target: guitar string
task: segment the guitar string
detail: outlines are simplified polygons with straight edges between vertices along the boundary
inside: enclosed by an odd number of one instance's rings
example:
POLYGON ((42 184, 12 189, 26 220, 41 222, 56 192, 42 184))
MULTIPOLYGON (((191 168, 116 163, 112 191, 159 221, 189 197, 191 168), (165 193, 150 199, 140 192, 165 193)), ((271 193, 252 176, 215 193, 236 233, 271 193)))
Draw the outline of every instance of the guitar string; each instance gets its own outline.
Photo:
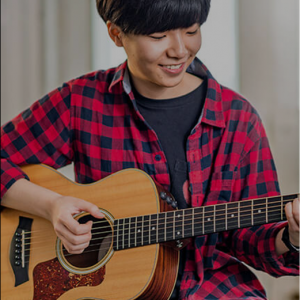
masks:
MULTIPOLYGON (((253 209, 249 210, 246 210, 242 212, 242 217, 248 217, 246 216, 253 217, 257 215, 257 214, 261 214, 265 215, 266 214, 265 209, 263 207, 261 212, 253 212, 252 214, 253 209), (250 210, 251 214, 247 215, 244 214, 249 212, 250 210)), ((217 221, 226 220, 226 216, 225 218, 223 218, 223 214, 221 215, 219 214, 214 217, 214 213, 211 215, 207 213, 204 212, 204 217, 208 219, 213 218, 217 221), (222 218, 217 218, 220 217, 222 218)), ((46 236, 43 235, 42 236, 26 237, 25 236, 24 240, 31 240, 31 245, 32 244, 36 243, 32 241, 33 239, 37 240, 42 238, 46 236)), ((92 231, 95 231, 99 229, 104 229, 108 228, 112 229, 111 228, 110 224, 109 226, 105 226, 95 227, 92 228, 92 231)), ((199 218, 203 219, 203 211, 200 212, 195 214, 194 213, 194 218, 198 219, 199 218)), ((233 216, 228 216, 230 213, 229 211, 229 214, 227 209, 227 218, 229 220, 233 218, 237 218, 238 217, 238 213, 237 213, 233 216)), ((193 219, 193 215, 185 215, 185 221, 190 221, 193 219)), ((168 219, 174 219, 175 215, 175 213, 180 213, 180 209, 179 211, 171 211, 172 214, 173 212, 173 216, 169 217, 166 218, 168 219)), ((94 224, 96 224, 107 223, 106 219, 101 221, 94 222, 94 224)), ((142 227, 137 227, 137 223, 138 224, 143 222, 139 221, 131 224, 139 229, 142 227)), ((111 232, 111 230, 109 231, 102 231, 101 234, 107 234, 111 232)), ((157 223, 158 220, 159 222, 159 218, 151 220, 157 223)), ((119 225, 123 226, 128 225, 129 225, 127 222, 127 224, 124 223, 119 225)), ((269 207, 268 212, 268 214, 272 212, 269 207)), ((218 213, 222 211, 226 212, 226 208, 225 210, 219 210, 218 213)), ((272 208, 278 208, 279 206, 272 206, 272 208)), ((25 232, 25 234, 29 234, 31 232, 25 232)), ((177 220, 176 222, 181 222, 181 220, 177 220)), ((149 223, 149 220, 145 221, 149 223)), ((171 223, 175 221, 172 220, 171 223)), ((281 209, 281 205, 280 204, 280 209, 281 209)), ((208 221, 212 221, 214 220, 210 220, 208 221)), ((164 217, 163 222, 165 219, 164 217)), ((245 205, 244 208, 246 207, 245 205)), ((41 232, 43 231, 38 231, 41 232)))
MULTIPOLYGON (((250 212, 249 216, 256 213, 252 210, 258 209, 259 206, 262 210, 262 212, 258 212, 258 214, 265 214, 266 204, 258 203, 258 204, 246 206, 247 205, 240 206, 240 209, 238 207, 228 207, 224 209, 219 209, 216 213, 220 214, 221 212, 225 214, 227 210, 227 219, 229 214, 232 214, 232 212, 228 212, 234 210, 235 218, 242 213, 244 218, 246 216, 243 214, 250 212), (243 208, 243 211, 239 213, 238 210, 240 210, 243 208), (244 210, 246 208, 251 208, 248 210, 244 210)), ((203 207, 204 209, 204 214, 205 218, 214 218, 214 211, 205 212, 206 207, 213 207, 213 205, 209 205, 211 206, 206 206, 181 210, 178 210, 166 212, 162 212, 158 214, 153 214, 157 216, 160 214, 172 213, 173 216, 167 217, 167 219, 173 219, 175 214, 183 211, 194 210, 196 209, 201 211, 194 214, 194 218, 203 217, 203 207)), ((270 213, 270 208, 281 208, 281 201, 283 205, 284 205, 293 200, 287 198, 286 200, 275 202, 269 204, 268 213, 270 213), (280 205, 272 205, 280 203, 280 205)), ((24 234, 43 233, 43 230, 36 230, 34 231, 25 231, 24 234)), ((104 229, 107 228, 112 228, 109 224, 108 226, 92 227, 92 231, 98 230, 100 228, 104 229)), ((109 222, 105 219, 104 220, 100 220, 93 223, 94 225, 99 224, 105 223, 109 222)), ((35 238, 40 238, 45 236, 41 235, 39 236, 35 236, 35 238)), ((33 239, 30 237, 25 237, 24 240, 29 239, 33 239)), ((193 217, 191 214, 184 217, 193 217)), ((129 217, 122 220, 133 218, 137 217, 129 217)), ((237 204, 240 202, 235 202, 233 204, 237 204)), ((129 225, 124 223, 120 225, 129 225)), ((225 204, 217 204, 220 205, 227 205, 225 204)), ((102 232, 103 234, 109 232, 102 232)), ((153 221, 159 220, 158 218, 153 221)), ((146 220, 147 223, 150 220, 146 220)), ((218 220, 223 220, 219 218, 218 220)), ((245 200, 248 201, 250 200, 245 200)), ((142 221, 137 221, 140 222, 142 221)))
MULTIPOLYGON (((89 250, 88 248, 94 247, 97 246, 102 246, 105 244, 109 246, 109 247, 106 248, 108 251, 110 247, 113 243, 113 241, 110 242, 95 244, 88 246, 84 252, 80 254, 69 254, 71 253, 64 254, 64 257, 67 257, 77 255, 82 255, 89 254, 87 253, 98 251, 99 253, 99 247, 95 250, 89 250)), ((157 244, 157 242, 152 242, 151 239, 151 237, 147 237, 147 243, 144 243, 144 241, 140 241, 141 245, 134 246, 134 243, 130 243, 130 245, 126 248, 126 247, 118 249, 116 250, 123 250, 125 249, 139 247, 146 246, 153 244, 157 244), (152 243, 149 243, 149 239, 151 242, 152 243)), ((173 241, 177 239, 173 239, 173 235, 171 239, 166 241, 164 238, 161 242, 159 239, 158 243, 173 241)), ((26 260, 25 259, 25 263, 29 263, 29 260, 26 258, 30 257, 30 254, 24 256, 26 260)), ((270 223, 278 221, 277 220, 277 218, 273 219, 270 219, 270 223)), ((52 250, 47 247, 48 250, 48 253, 53 252, 53 248, 52 250)), ((226 231, 226 228, 224 227, 219 231, 226 231)), ((41 249, 41 247, 39 248, 35 247, 35 250, 40 249, 41 249)), ((43 254, 47 254, 47 251, 44 251, 43 254)), ((201 233, 196 236, 200 236, 203 234, 201 233)), ((183 239, 185 238, 176 238, 178 239, 183 239)), ((126 240, 129 241, 130 241, 130 239, 126 240)), ((209 234, 211 233, 207 233, 205 234, 209 234)), ((47 248, 46 247, 42 247, 45 248, 47 248)))
MULTIPOLYGON (((276 216, 274 220, 274 216, 270 215, 269 214, 270 219, 269 217, 270 222, 276 220, 278 221, 278 212, 280 212, 280 210, 274 210, 270 212, 274 215, 275 212, 276 216)), ((196 231, 200 229, 201 229, 202 232, 203 227, 197 228, 196 226, 198 225, 202 226, 202 221, 204 220, 199 220, 201 221, 195 224, 194 225, 194 230, 196 231)), ((206 230, 207 231, 214 228, 216 226, 213 224, 206 224, 205 228, 206 230)), ((150 231, 145 231, 144 230, 145 236, 151 240, 151 236, 158 236, 155 232, 154 235, 153 235, 147 236, 147 233, 150 232, 152 233, 152 230, 148 230, 150 231)), ((133 240, 129 236, 131 233, 128 232, 127 234, 123 235, 123 237, 127 235, 129 238, 128 239, 124 239, 124 243, 133 240)), ((227 230, 230 230, 230 226, 232 226, 232 224, 236 225, 236 221, 234 219, 234 222, 229 222, 227 225, 227 230)), ((93 244, 90 246, 102 245, 106 244, 111 245, 111 242, 104 242, 106 243, 93 244)), ((105 239, 102 236, 101 238, 96 238, 90 240, 94 241, 99 241, 105 239)), ((257 221, 265 220, 265 216, 261 218, 256 220, 257 221)), ((221 230, 226 230, 226 226, 221 228, 217 228, 221 230)), ((37 249, 45 248, 43 247, 34 247, 35 251, 37 249)), ((36 243, 26 243, 27 246, 31 244, 38 244, 36 243)), ((159 231, 164 230, 166 229, 160 227, 159 231)), ((250 227, 252 225, 248 223, 246 227, 250 227)), ((159 234, 160 235, 164 235, 164 232, 159 234)), ((173 231, 172 233, 172 240, 173 238, 173 231)))
MULTIPOLYGON (((233 202, 226 204, 227 203, 218 204, 214 205, 204 206, 205 209, 210 208, 211 208, 223 205, 227 206, 227 210, 229 210, 229 209, 233 210, 240 209, 237 207, 228 207, 228 205, 236 205, 240 202, 233 202)), ((258 203, 254 205, 252 205, 252 204, 248 206, 244 205, 240 207, 244 208, 242 209, 250 207, 252 212, 254 206, 261 206, 265 207, 267 203, 258 203)), ((269 205, 271 205, 283 202, 285 204, 295 199, 293 198, 291 199, 284 199, 282 202, 281 200, 276 202, 269 203, 269 205)), ((40 232, 44 232, 41 230, 37 230, 33 231, 25 231, 25 234, 40 232)), ((107 222, 105 218, 105 220, 100 220, 93 223, 94 224, 99 224, 107 222)), ((183 211, 184 210, 176 210, 174 211, 169 211, 169 213, 173 213, 183 211)), ((252 202, 252 200, 245 200, 241 202, 240 203, 243 203, 247 202, 252 202)), ((212 216, 214 214, 213 210, 208 212, 204 212, 206 214, 207 214, 212 212, 212 216)), ((191 208, 193 209, 200 209, 202 210, 203 206, 201 207, 191 208)), ((226 211, 226 209, 219 209, 218 212, 225 211, 226 211)), ((134 217, 129 217, 128 218, 124 218, 122 219, 136 218, 134 217)), ((200 212, 195 215, 199 214, 203 214, 203 212, 203 211, 200 212)), ((276 196, 275 198, 282 197, 280 196, 276 196)), ((267 197, 266 199, 272 199, 272 197, 268 198, 267 197)), ((186 209, 183 209, 185 210, 192 209, 190 208, 186 209)), ((161 212, 162 214, 168 212, 161 212)), ((107 226, 108 229, 111 226, 107 226)), ((260 199, 256 199, 254 200, 258 200, 260 199)), ((263 198, 262 199, 266 200, 263 198)))

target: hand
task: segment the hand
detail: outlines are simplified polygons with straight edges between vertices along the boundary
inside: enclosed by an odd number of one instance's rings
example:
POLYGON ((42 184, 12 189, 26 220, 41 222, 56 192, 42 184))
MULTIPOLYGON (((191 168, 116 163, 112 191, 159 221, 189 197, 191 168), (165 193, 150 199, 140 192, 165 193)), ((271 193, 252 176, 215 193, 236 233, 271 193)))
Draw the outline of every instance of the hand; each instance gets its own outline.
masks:
POLYGON ((300 203, 298 198, 291 202, 287 203, 285 207, 285 211, 288 222, 289 228, 289 237, 290 241, 294 246, 299 247, 299 213, 300 209, 299 208, 300 203))
POLYGON ((80 224, 73 216, 83 211, 90 213, 93 217, 98 218, 103 218, 104 216, 99 210, 97 206, 91 203, 84 200, 72 197, 66 196, 61 196, 56 199, 53 202, 50 213, 50 219, 53 225, 55 231, 57 235, 61 240, 64 246, 69 253, 75 254, 79 254, 83 252, 86 247, 88 247, 89 243, 91 239, 91 235, 92 221, 90 221, 85 224, 80 224))

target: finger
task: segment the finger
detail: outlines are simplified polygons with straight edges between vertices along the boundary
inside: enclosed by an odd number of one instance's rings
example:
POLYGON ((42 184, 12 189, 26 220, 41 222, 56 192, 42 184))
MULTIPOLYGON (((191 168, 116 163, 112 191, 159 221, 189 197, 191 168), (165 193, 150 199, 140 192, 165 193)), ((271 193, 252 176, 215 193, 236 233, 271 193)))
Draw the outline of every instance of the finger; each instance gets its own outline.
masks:
POLYGON ((91 233, 92 223, 92 221, 90 221, 84 224, 81 224, 71 216, 70 215, 66 217, 63 223, 66 228, 73 234, 77 236, 89 234, 91 233))
POLYGON ((89 245, 89 242, 84 243, 76 245, 73 244, 68 241, 65 237, 61 236, 60 238, 62 243, 67 251, 72 254, 79 254, 83 252, 85 248, 86 249, 89 245))
POLYGON ((293 211, 293 204, 290 202, 286 204, 285 209, 285 213, 288 221, 289 227, 291 230, 296 231, 299 227, 299 226, 295 220, 294 218, 293 211))
POLYGON ((104 216, 103 212, 102 214, 101 212, 97 206, 92 203, 86 201, 82 201, 80 205, 80 209, 89 213, 94 217, 97 218, 103 218, 104 216))
POLYGON ((297 198, 293 201, 292 206, 292 211, 294 219, 298 226, 299 226, 299 205, 300 203, 298 198, 297 198))
POLYGON ((91 239, 91 236, 90 231, 88 234, 82 235, 75 235, 70 232, 67 227, 62 226, 63 230, 61 228, 57 234, 58 236, 61 240, 64 246, 69 253, 76 254, 81 253, 85 250, 84 249, 88 247, 91 239))

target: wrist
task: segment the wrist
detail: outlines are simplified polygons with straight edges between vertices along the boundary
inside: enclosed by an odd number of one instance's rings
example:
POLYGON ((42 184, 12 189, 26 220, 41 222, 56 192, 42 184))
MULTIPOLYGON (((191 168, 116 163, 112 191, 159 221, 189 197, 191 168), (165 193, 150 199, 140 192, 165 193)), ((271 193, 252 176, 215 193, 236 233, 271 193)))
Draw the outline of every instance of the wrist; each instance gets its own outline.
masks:
POLYGON ((300 249, 299 246, 293 244, 290 240, 289 233, 289 229, 288 225, 284 228, 281 239, 282 241, 289 250, 291 252, 298 252, 298 254, 300 249))

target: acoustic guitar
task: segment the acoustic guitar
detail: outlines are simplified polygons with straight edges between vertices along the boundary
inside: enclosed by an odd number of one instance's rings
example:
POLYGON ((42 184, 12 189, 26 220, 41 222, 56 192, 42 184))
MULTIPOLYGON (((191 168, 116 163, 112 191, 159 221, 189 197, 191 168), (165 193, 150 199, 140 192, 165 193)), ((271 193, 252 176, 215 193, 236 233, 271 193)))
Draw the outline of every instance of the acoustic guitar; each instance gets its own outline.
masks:
POLYGON ((44 165, 31 165, 23 167, 32 182, 61 194, 81 198, 96 204, 105 216, 103 219, 96 219, 84 211, 74 217, 82 224, 89 220, 93 221, 91 243, 82 254, 72 255, 65 250, 60 240, 56 236, 51 223, 41 218, 15 210, 3 208, 1 214, 1 299, 6 300, 91 300, 168 299, 172 293, 177 276, 180 249, 186 245, 191 237, 284 220, 286 219, 284 209, 286 203, 295 199, 298 195, 279 196, 179 210, 175 208, 177 203, 170 194, 155 184, 145 172, 137 169, 128 169, 118 172, 92 184, 78 184, 71 181, 52 168, 44 165))

